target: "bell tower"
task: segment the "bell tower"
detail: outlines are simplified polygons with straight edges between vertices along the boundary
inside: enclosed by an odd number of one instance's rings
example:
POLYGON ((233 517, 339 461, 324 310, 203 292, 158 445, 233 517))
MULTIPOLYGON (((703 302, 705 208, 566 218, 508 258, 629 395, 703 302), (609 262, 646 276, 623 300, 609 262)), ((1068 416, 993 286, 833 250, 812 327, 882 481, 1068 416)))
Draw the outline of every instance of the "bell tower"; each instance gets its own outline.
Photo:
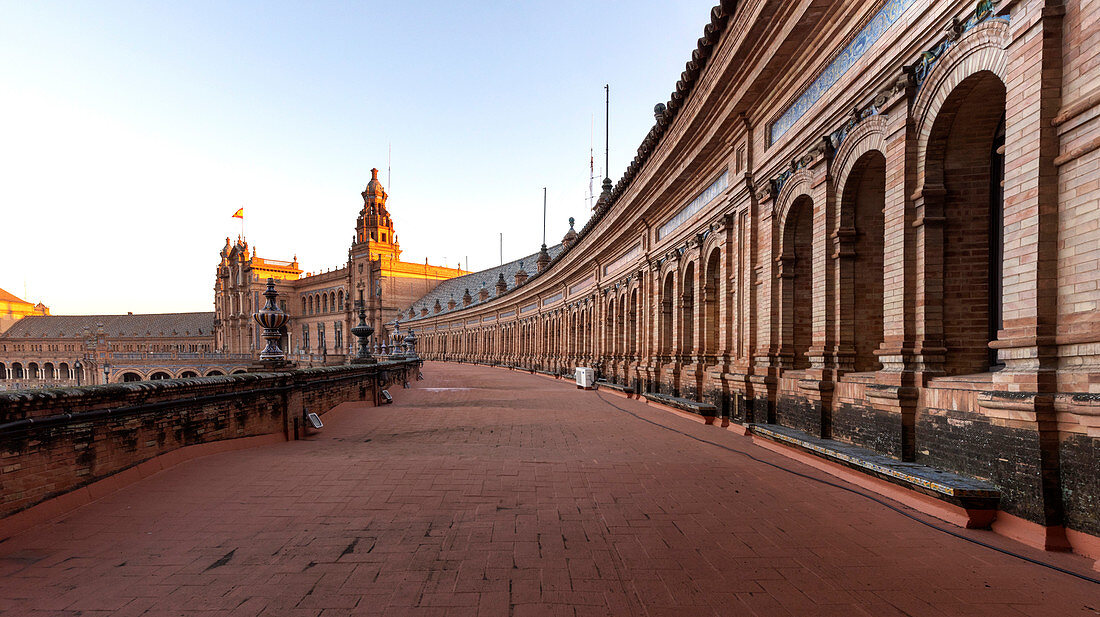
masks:
POLYGON ((356 223, 356 245, 361 245, 369 242, 369 251, 371 260, 399 261, 401 252, 394 230, 394 225, 385 205, 388 196, 378 178, 378 169, 371 169, 372 177, 362 195, 365 202, 356 223))

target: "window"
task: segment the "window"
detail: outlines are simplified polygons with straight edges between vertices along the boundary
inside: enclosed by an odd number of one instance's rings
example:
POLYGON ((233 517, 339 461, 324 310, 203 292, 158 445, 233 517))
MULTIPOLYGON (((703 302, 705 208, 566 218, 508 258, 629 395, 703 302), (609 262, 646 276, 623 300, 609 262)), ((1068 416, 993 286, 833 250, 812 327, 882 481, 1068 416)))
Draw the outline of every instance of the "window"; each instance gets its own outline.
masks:
POLYGON ((338 353, 342 353, 344 344, 343 341, 342 322, 334 322, 334 333, 335 351, 338 353))
POLYGON ((302 348, 307 351, 309 350, 310 346, 310 339, 309 324, 303 324, 302 329, 302 348))
POLYGON ((326 351, 325 324, 323 323, 317 323, 318 335, 318 343, 319 349, 322 353, 326 351))

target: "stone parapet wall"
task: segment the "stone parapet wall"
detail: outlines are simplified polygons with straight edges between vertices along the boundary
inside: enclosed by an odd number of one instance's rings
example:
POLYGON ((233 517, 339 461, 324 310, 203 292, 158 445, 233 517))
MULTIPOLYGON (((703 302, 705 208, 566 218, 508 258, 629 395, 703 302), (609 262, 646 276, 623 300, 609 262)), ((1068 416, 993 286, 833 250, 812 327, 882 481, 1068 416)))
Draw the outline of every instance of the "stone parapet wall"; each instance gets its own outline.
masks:
POLYGON ((216 377, 128 383, 100 386, 0 393, 0 519, 26 509, 44 501, 104 479, 155 458, 186 447, 251 437, 274 436, 292 440, 304 434, 305 413, 323 413, 346 401, 368 401, 377 404, 381 388, 415 377, 416 362, 388 362, 375 365, 314 368, 274 373, 250 373, 216 377))

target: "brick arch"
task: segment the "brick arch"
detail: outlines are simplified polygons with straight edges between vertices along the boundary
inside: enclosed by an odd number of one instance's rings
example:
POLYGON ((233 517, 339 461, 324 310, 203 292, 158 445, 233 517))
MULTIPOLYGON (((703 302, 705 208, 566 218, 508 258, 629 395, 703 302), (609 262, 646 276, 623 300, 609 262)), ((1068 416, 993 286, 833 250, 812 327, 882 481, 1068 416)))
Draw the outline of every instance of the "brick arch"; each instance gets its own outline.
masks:
POLYGON ((847 136, 834 157, 830 172, 833 180, 834 195, 841 195, 848 178, 856 163, 866 153, 872 151, 879 151, 885 158, 885 146, 887 123, 887 117, 883 115, 876 115, 867 118, 860 122, 847 136))
POLYGON ((704 261, 709 258, 710 253, 716 248, 721 249, 720 245, 726 241, 726 234, 718 231, 712 231, 703 242, 700 249, 700 258, 704 261))
POLYGON ((694 272, 698 272, 700 258, 698 248, 694 249, 690 249, 682 256, 677 265, 677 276, 682 290, 683 285, 683 281, 689 266, 694 264, 694 272))
POLYGON ((1007 54, 1005 49, 1010 41, 1008 22, 1000 19, 993 19, 974 27, 943 55, 926 78, 913 104, 911 114, 915 124, 917 143, 917 166, 918 186, 923 189, 926 181, 927 152, 933 127, 943 105, 955 89, 968 78, 983 72, 990 72, 997 76, 1003 85, 1007 83, 1007 54))
POLYGON ((800 169, 793 174, 784 185, 775 201, 775 219, 780 230, 784 228, 789 211, 798 198, 804 196, 812 199, 812 183, 813 173, 807 169, 800 169))

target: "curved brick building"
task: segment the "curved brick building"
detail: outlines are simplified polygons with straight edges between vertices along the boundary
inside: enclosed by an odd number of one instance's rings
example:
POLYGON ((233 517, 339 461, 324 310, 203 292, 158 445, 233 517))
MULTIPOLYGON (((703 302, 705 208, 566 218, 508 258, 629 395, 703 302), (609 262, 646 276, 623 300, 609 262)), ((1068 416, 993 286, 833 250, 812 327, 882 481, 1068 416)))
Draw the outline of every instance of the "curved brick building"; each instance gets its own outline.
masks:
POLYGON ((714 8, 692 57, 622 179, 606 187, 590 221, 537 271, 530 262, 453 289, 455 302, 429 297, 406 308, 403 316, 420 337, 420 353, 427 358, 498 363, 558 373, 593 365, 607 381, 687 400, 712 403, 734 423, 768 425, 777 432, 861 447, 892 460, 918 464, 987 482, 1000 492, 996 529, 1039 545, 1100 555, 1100 310, 1100 125, 1097 30, 1089 19, 1100 3, 1086 0, 819 2, 729 1, 714 8))

